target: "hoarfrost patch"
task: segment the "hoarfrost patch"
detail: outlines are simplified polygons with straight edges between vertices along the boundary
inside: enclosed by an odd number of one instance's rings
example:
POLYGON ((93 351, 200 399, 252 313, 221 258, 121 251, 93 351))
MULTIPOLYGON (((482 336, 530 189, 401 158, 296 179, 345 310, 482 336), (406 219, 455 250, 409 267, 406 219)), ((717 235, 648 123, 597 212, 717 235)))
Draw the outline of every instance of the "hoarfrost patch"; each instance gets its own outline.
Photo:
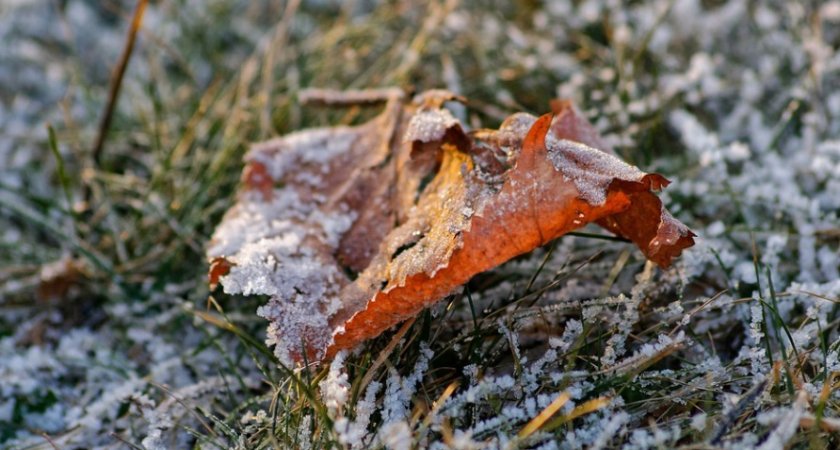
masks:
POLYGON ((639 169, 624 162, 612 155, 581 143, 557 138, 551 133, 547 133, 545 145, 548 151, 548 155, 554 166, 565 178, 573 181, 583 199, 593 205, 603 205, 606 200, 606 192, 609 185, 614 179, 633 181, 640 181, 645 174, 639 169))

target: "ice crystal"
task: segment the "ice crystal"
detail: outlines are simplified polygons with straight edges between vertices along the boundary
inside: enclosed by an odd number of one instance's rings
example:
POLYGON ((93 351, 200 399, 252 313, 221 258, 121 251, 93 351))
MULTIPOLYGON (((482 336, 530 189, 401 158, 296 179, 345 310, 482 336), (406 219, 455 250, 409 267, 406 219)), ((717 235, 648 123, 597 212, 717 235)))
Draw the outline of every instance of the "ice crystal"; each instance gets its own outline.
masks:
POLYGON ((324 403, 330 411, 334 413, 345 405, 347 401, 350 391, 350 385, 347 374, 342 372, 345 356, 345 352, 339 352, 331 363, 328 375, 320 384, 321 393, 324 403))
POLYGON ((413 116, 409 122, 408 127, 403 138, 405 142, 419 141, 420 142, 433 142, 441 139, 449 128, 459 125, 459 121, 446 109, 423 109, 413 116))
POLYGON ((618 158, 603 151, 593 148, 581 143, 556 138, 552 133, 547 133, 545 142, 549 157, 555 167, 565 178, 573 181, 583 199, 593 205, 602 205, 606 200, 606 190, 610 183, 615 179, 631 181, 639 181, 645 175, 639 169, 624 162, 618 158))

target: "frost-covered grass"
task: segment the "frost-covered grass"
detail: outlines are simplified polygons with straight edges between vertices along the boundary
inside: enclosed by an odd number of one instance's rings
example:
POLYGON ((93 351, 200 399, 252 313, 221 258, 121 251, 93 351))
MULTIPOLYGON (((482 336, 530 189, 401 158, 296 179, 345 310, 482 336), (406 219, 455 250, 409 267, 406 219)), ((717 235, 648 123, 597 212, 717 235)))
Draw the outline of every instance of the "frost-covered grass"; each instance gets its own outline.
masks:
POLYGON ((36 1, 0 2, 0 335, 0 448, 487 448, 836 448, 840 419, 840 2, 718 0, 526 2, 353 2, 160 1, 149 5, 100 163, 90 154, 107 94, 109 72, 119 57, 134 2, 36 1), (626 160, 674 180, 663 196, 671 212, 699 234, 698 244, 666 271, 651 267, 629 244, 583 235, 569 236, 474 279, 465 288, 414 320, 319 369, 305 372, 282 367, 264 344, 266 323, 255 314, 261 301, 207 293, 203 246, 233 197, 246 144, 307 126, 359 122, 375 111, 301 108, 295 93, 308 86, 339 88, 390 86, 451 89, 472 100, 462 113, 473 126, 495 126, 512 111, 545 112, 551 97, 573 98, 626 160))

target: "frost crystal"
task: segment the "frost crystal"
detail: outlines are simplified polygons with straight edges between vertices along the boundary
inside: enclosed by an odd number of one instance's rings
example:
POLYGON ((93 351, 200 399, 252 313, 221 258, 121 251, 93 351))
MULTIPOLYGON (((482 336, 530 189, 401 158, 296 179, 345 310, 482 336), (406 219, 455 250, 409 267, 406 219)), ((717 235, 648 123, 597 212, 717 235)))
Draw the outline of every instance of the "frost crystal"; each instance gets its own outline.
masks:
POLYGON ((290 171, 303 166, 315 165, 326 171, 330 162, 347 152, 358 137, 358 131, 350 127, 336 127, 308 130, 295 132, 282 137, 255 144, 245 158, 246 162, 258 162, 264 165, 272 179, 281 180, 289 176, 297 176, 290 171))
POLYGON ((329 410, 334 413, 344 406, 347 401, 350 391, 350 385, 347 374, 342 372, 344 361, 346 354, 343 352, 339 352, 331 363, 328 375, 319 385, 321 390, 322 400, 329 410))
POLYGON ((442 139, 448 129, 459 125, 459 121, 446 109, 425 109, 416 113, 410 120, 403 139, 406 142, 418 141, 421 142, 432 142, 442 139))
MULTIPOLYGON (((319 209, 319 201, 302 201, 301 195, 310 195, 306 189, 271 189, 269 198, 257 191, 244 192, 237 206, 231 210, 215 232, 207 253, 210 258, 224 258, 233 265, 228 273, 220 279, 226 293, 250 295, 270 295, 269 303, 259 308, 257 313, 270 321, 267 343, 275 346, 275 352, 284 363, 292 364, 294 354, 299 354, 304 343, 322 349, 331 342, 329 319, 340 307, 338 293, 346 276, 333 264, 328 263, 325 255, 335 251, 343 234, 351 227, 356 215, 339 207, 329 212, 319 209), (325 247, 317 253, 311 244, 315 240, 325 247)), ((348 149, 354 138, 345 128, 334 133, 318 130, 296 133, 280 139, 256 145, 245 159, 260 162, 277 180, 300 175, 293 169, 312 164, 320 165, 348 149)))
POLYGON ((639 181, 646 175, 637 168, 622 161, 618 158, 601 150, 595 149, 584 144, 554 137, 552 133, 547 133, 546 138, 546 146, 549 157, 556 169, 562 173, 565 178, 573 181, 583 199, 593 205, 603 205, 606 200, 606 191, 610 183, 615 179, 631 181, 639 181))
POLYGON ((412 448, 413 438, 410 427, 408 425, 403 419, 399 421, 384 424, 379 434, 381 443, 388 448, 395 450, 409 450, 412 448))
POLYGON ((799 427, 801 418, 807 403, 807 396, 804 392, 800 392, 799 396, 793 406, 783 417, 779 418, 777 427, 770 433, 765 441, 757 448, 760 450, 783 450, 786 446, 787 442, 793 437, 799 427))
POLYGON ((341 443, 349 446, 354 449, 360 449, 364 448, 366 442, 370 441, 371 435, 368 431, 368 427, 370 420, 372 414, 377 410, 376 397, 382 385, 379 382, 373 381, 368 386, 365 392, 364 398, 355 405, 355 421, 350 421, 344 417, 340 417, 336 419, 335 428, 341 443))

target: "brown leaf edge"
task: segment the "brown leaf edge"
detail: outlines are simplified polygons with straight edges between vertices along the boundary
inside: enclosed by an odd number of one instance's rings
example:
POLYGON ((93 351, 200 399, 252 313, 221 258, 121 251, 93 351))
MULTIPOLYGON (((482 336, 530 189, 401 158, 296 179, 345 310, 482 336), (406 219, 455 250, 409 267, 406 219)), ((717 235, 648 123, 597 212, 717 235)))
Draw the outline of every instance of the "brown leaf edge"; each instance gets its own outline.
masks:
POLYGON ((545 138, 555 119, 568 125, 559 137, 591 143, 598 135, 590 132, 591 126, 578 116, 570 105, 552 114, 546 114, 536 121, 525 137, 520 155, 501 191, 484 210, 484 215, 474 216, 468 230, 463 233, 461 244, 452 254, 447 265, 433 274, 420 273, 409 276, 403 284, 388 291, 376 293, 366 306, 337 328, 332 345, 327 349, 326 358, 330 358, 339 350, 351 348, 360 342, 375 337, 395 324, 414 316, 465 283, 473 276, 529 251, 594 220, 611 231, 636 243, 647 257, 662 267, 666 267, 684 249, 694 244, 693 233, 674 219, 663 209, 661 201, 651 192, 666 187, 669 181, 659 174, 646 174, 639 181, 613 180, 607 190, 607 201, 602 205, 592 205, 576 195, 569 199, 570 183, 558 174, 548 159, 545 138), (554 177, 555 182, 522 198, 515 192, 523 186, 532 186, 537 173, 554 177), (546 215, 537 214, 537 207, 562 213, 546 215), (516 201, 514 210, 506 207, 503 202, 516 201), (499 237, 503 238, 508 245, 499 245, 499 237))

